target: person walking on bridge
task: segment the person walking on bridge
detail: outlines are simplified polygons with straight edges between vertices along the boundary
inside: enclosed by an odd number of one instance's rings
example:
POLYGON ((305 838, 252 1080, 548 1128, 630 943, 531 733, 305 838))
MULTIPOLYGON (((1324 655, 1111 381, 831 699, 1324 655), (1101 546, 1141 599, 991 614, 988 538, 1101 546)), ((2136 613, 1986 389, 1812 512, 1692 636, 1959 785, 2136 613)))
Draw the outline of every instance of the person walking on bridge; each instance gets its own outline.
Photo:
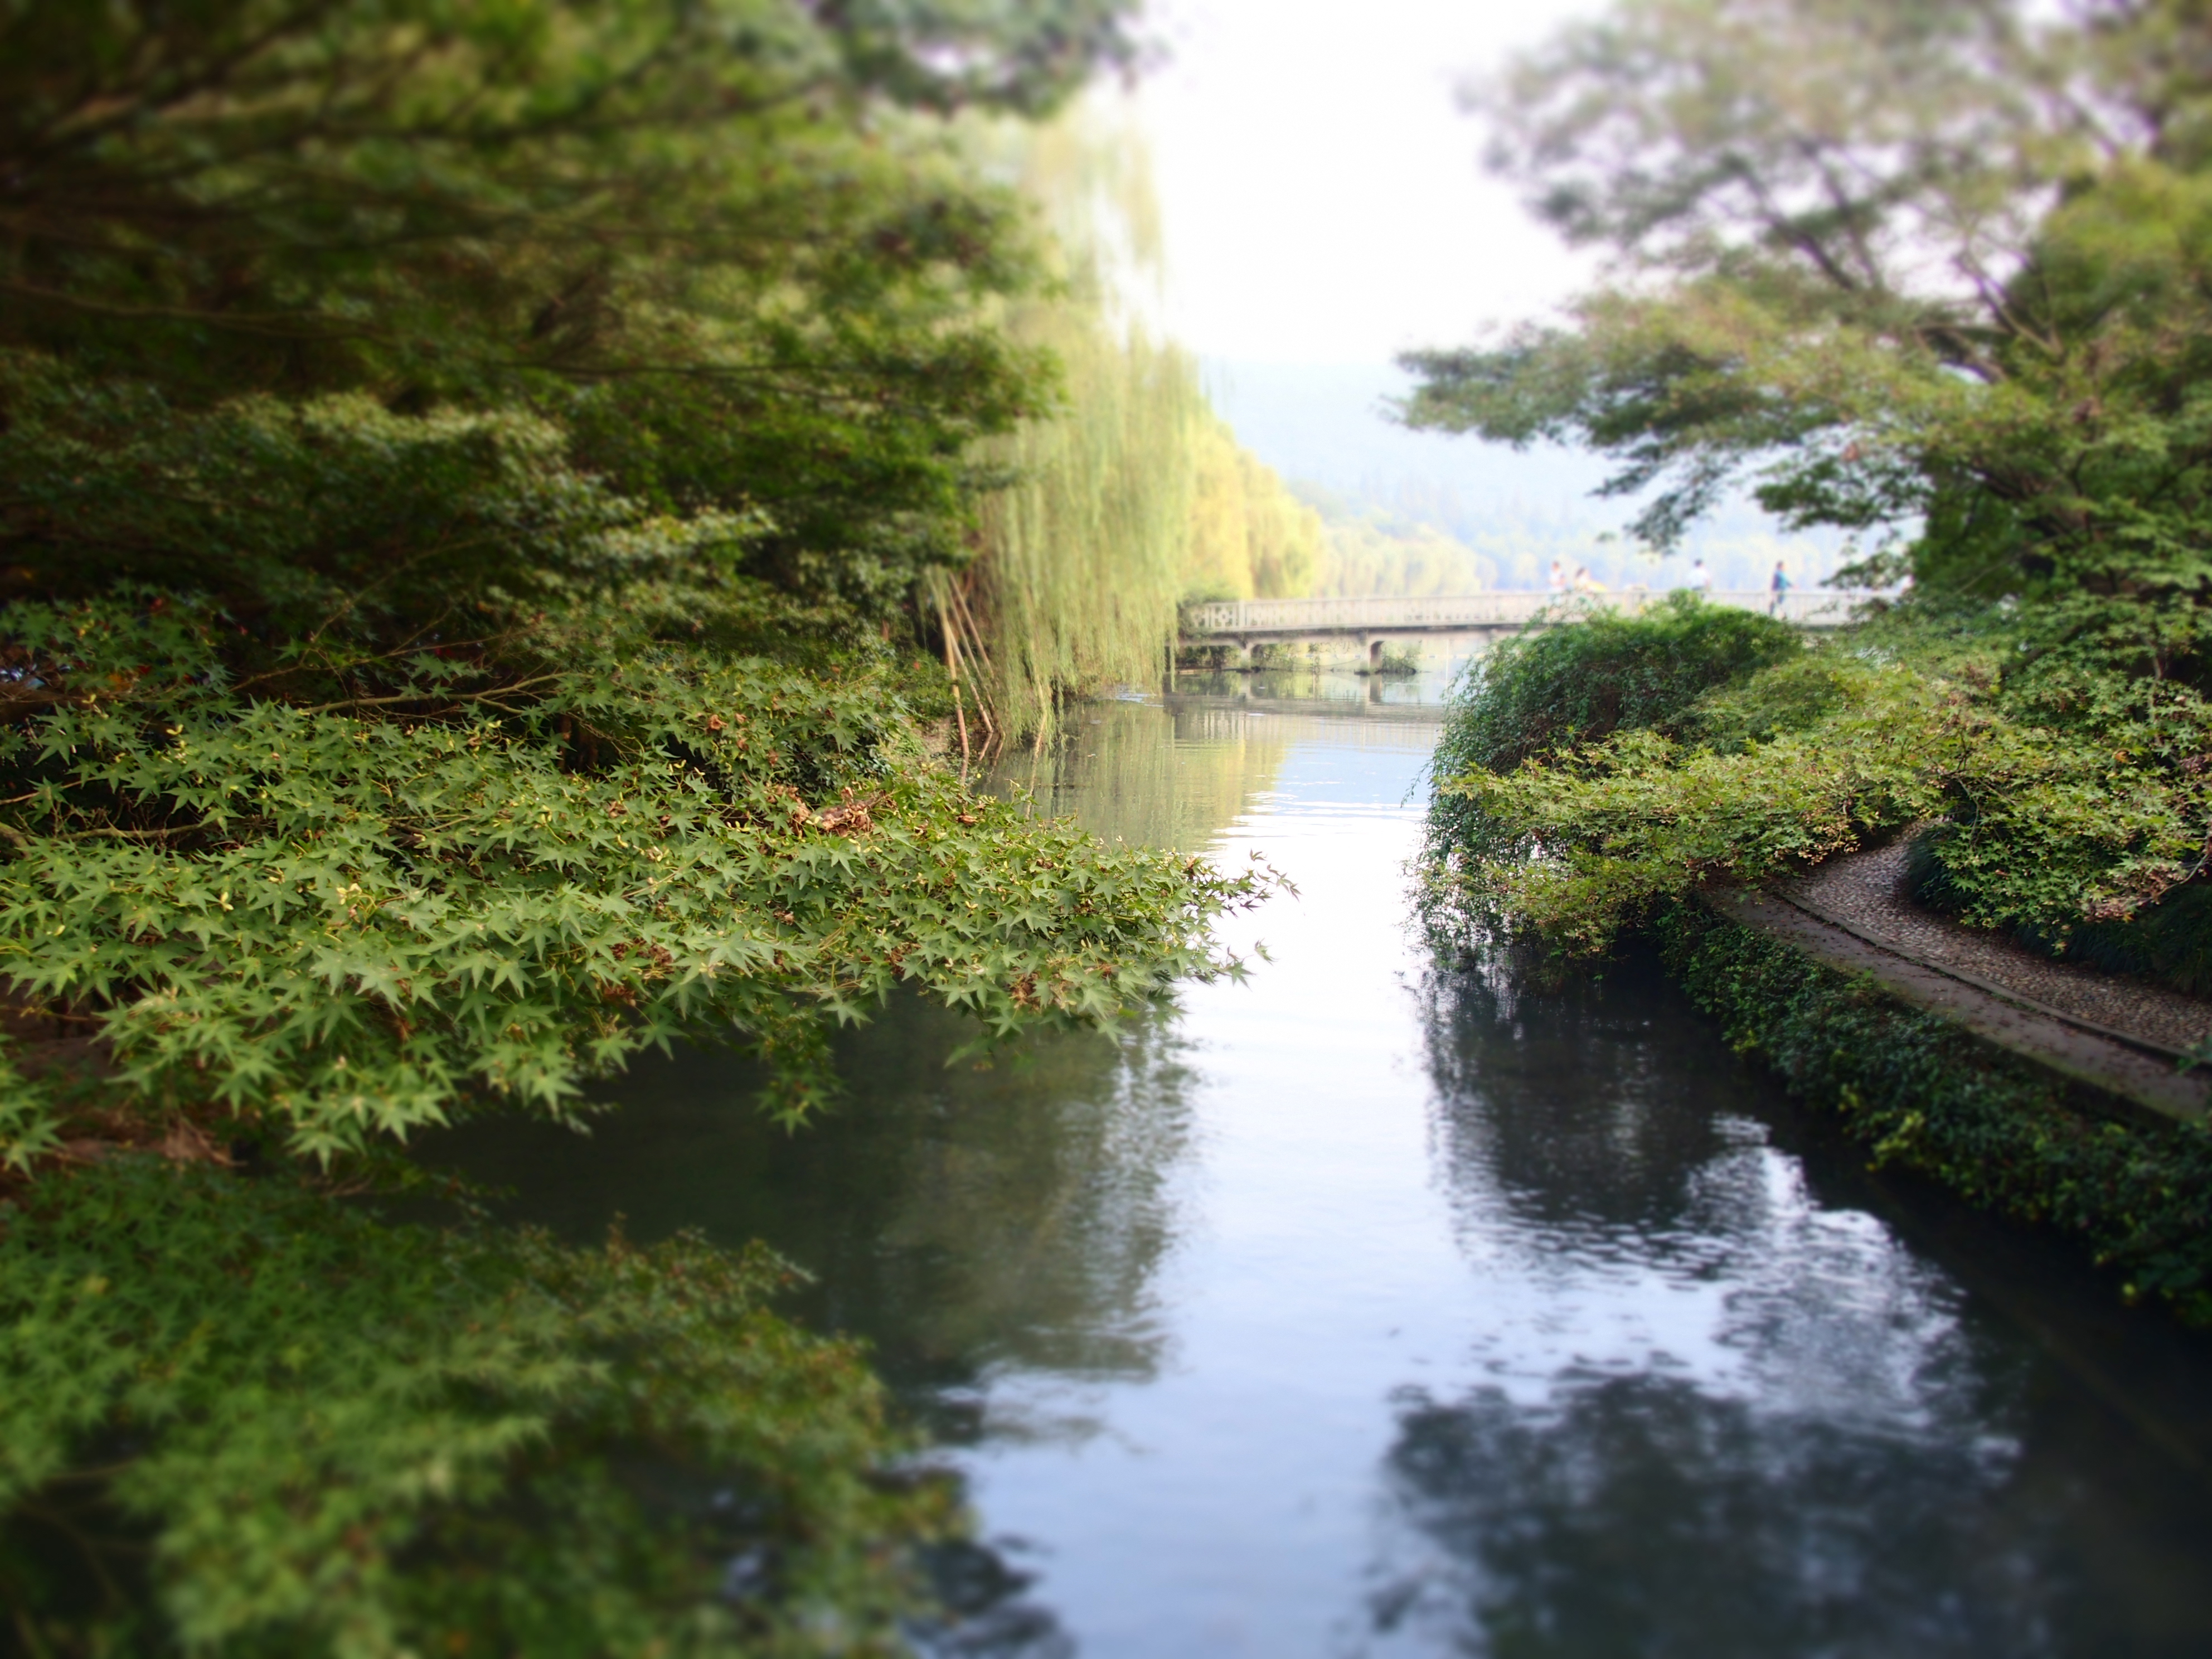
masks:
POLYGON ((1784 610, 1787 595, 1791 585, 1784 561, 1778 559, 1770 580, 1770 615, 1779 617, 1784 610))

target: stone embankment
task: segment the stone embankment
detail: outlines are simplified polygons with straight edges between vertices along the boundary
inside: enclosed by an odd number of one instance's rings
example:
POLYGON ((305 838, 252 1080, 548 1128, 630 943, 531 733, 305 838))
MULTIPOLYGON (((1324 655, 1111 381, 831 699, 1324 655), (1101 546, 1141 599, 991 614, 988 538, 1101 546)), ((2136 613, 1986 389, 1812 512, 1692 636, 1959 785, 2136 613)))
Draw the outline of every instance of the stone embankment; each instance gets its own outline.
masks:
POLYGON ((1905 847, 1901 843, 1832 860, 1806 876, 1763 890, 1732 890, 1713 895, 1715 906, 1733 919, 1782 939, 1832 969, 1869 975, 1900 1000, 1954 1020, 1984 1040, 2051 1068, 2104 1098, 2158 1121, 2201 1121, 2212 1111, 2212 1067, 2183 1073, 2178 1062, 2212 1031, 2212 1002, 2038 955, 2008 939, 1942 918, 1913 903, 1905 890, 1905 847))

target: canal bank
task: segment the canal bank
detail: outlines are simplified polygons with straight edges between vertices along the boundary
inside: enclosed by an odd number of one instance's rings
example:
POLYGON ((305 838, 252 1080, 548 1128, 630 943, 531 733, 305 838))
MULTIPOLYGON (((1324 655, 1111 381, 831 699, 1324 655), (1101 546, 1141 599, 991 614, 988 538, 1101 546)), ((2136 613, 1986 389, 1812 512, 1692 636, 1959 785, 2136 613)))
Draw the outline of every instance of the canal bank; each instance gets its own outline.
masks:
POLYGON ((2123 1300, 2163 1299, 2197 1325, 2212 1324, 2212 1138, 2203 1127, 2203 1083, 2175 1072, 2175 1062, 2089 1030, 1875 945, 1771 894, 1724 888, 1672 908, 1656 924, 1668 967, 1701 1009, 1718 1019, 1732 1048, 1765 1060, 1812 1106, 1831 1112, 1875 1160, 1917 1170, 1971 1204, 2055 1231, 2084 1247, 2123 1300))
POLYGON ((1269 951, 1244 983, 1188 988, 1158 1024, 1110 1039, 1041 1041, 978 1071, 958 1024, 903 1003, 840 1043, 845 1103, 794 1136, 751 1112, 752 1077, 726 1056, 692 1052, 632 1071, 592 1138, 489 1122, 447 1139, 451 1161, 514 1189, 511 1211, 591 1237, 617 1212, 641 1238, 695 1225, 732 1242, 763 1237, 814 1275, 793 1311, 864 1339, 969 1496, 980 1543, 947 1559, 964 1615, 925 1635, 933 1651, 968 1656, 1462 1655, 2177 1655, 2212 1646, 2200 1585, 2212 1560, 2212 1346, 2154 1311, 2122 1310, 2099 1278, 2039 1232, 1972 1212, 1850 1140, 1747 1057, 1648 959, 1559 991, 1433 963, 1412 923, 1406 865, 1420 843, 1419 783, 1437 734, 1434 687, 1312 681, 1088 707, 1060 749, 1011 778, 1104 834, 1271 862, 1296 883, 1239 934, 1269 951))

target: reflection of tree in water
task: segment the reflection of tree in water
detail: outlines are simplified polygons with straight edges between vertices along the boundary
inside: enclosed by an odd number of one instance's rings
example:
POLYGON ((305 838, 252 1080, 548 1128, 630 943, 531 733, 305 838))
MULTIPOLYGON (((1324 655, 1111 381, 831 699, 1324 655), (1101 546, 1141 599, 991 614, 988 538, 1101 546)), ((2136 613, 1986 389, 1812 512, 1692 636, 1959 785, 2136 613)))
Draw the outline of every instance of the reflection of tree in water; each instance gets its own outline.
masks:
MULTIPOLYGON (((696 1226, 726 1242, 763 1238, 814 1277, 792 1300, 805 1322, 865 1337, 884 1375, 942 1438, 962 1440, 979 1427, 981 1383, 1006 1367, 1082 1378, 1151 1376, 1161 1359, 1152 1280, 1175 1235, 1170 1181, 1188 1146, 1184 1069, 1165 1021, 1121 1036, 1043 1036, 984 1070, 945 1062, 975 1034, 972 1024, 910 999, 899 999, 874 1023, 839 1040, 846 1101, 796 1134, 774 1128, 751 1106, 759 1076, 727 1055, 695 1051, 636 1067, 611 1091, 623 1109, 599 1121, 588 1139, 514 1120, 495 1120, 451 1135, 433 1155, 517 1189, 514 1212, 578 1236, 596 1237, 618 1212, 641 1238, 696 1226)), ((947 1545, 928 1565, 948 1613, 914 1630, 918 1648, 941 1659, 1062 1659, 1073 1647, 1053 1614, 1023 1595, 1028 1579, 988 1543, 947 1545)), ((1080 1436, 1085 1422, 1030 1425, 1038 1431, 1080 1436)))
POLYGON ((1502 973, 1431 976, 1425 988, 1425 1036, 1433 1085, 1433 1144, 1462 1238, 1474 1255, 1512 1260, 1524 1278, 1595 1309, 1672 1288, 1692 1292, 1717 1322, 1702 1334, 1724 1352, 1732 1380, 1805 1405, 1821 1396, 1864 1409, 1921 1410, 1932 1393, 2004 1369, 1983 1332, 1962 1322, 1956 1286, 1860 1207, 1822 1201, 1799 1159, 1775 1150, 1758 1115, 1774 1104, 1771 1088, 1745 1068, 1655 969, 1633 963, 1617 965, 1603 981, 1532 994, 1502 973))
POLYGON ((1072 1659, 1078 1648, 1055 1613, 1025 1596, 1033 1577, 1012 1568, 1000 1552, 968 1540, 953 1540, 933 1548, 925 1563, 933 1591, 944 1613, 915 1622, 909 1632, 924 1659, 1072 1659))
POLYGON ((1869 1211, 1862 1152, 1808 1163, 1770 1144, 1779 1099, 1652 969, 1631 963, 1560 991, 1526 989, 1505 969, 1432 975, 1423 992, 1435 1157, 1487 1309, 1474 1348, 1501 1381, 1458 1395, 1406 1394, 1383 1471, 1383 1522, 1370 1617, 1375 1648, 1528 1656, 2191 1655, 2212 1650, 2212 1615, 2194 1589, 2212 1547, 2200 1482, 2057 1371, 2037 1342, 1969 1302, 1951 1277, 1869 1211))
POLYGON ((1104 700, 1075 705, 1060 738, 1037 754, 1018 750, 995 768, 993 782, 1002 789, 1016 785, 1030 792, 1046 813, 1077 815, 1085 828, 1103 837, 1199 853, 1276 782, 1287 751, 1286 738, 1267 723, 1233 712, 1199 709, 1171 714, 1155 704, 1104 700))
POLYGON ((1160 1346, 1150 1281, 1173 1236, 1168 1179, 1187 1148, 1186 1073, 1165 1022, 1122 1035, 1041 1038, 986 1070, 944 1063, 971 1027, 911 1002, 844 1044, 840 1064, 853 1086, 853 1106, 820 1127, 810 1175, 829 1190, 808 1217, 817 1241, 791 1249, 818 1273, 820 1307, 830 1322, 870 1335, 889 1373, 899 1382, 958 1385, 1005 1365, 1086 1376, 1150 1376, 1160 1346))
POLYGON ((1120 1036, 1042 1036, 986 1068, 946 1062, 975 1034, 972 1023, 903 997, 837 1044, 847 1099, 793 1134, 766 1122, 750 1104, 758 1076, 730 1055, 697 1050, 636 1067, 609 1091, 621 1104, 586 1138, 507 1119, 471 1127, 432 1152, 517 1189, 514 1213, 590 1237, 619 1213, 641 1237, 696 1226, 726 1242, 763 1238, 814 1277, 793 1303, 807 1322, 866 1337, 885 1374, 927 1413, 942 1407, 957 1434, 962 1392, 996 1367, 1040 1368, 1080 1376, 1149 1376, 1158 1356, 1149 1281, 1172 1236, 1167 1182, 1188 1141, 1183 1070, 1164 1022, 1120 1036))
POLYGON ((1437 1157, 1471 1255, 1506 1261, 1543 1293, 1534 1310, 1499 1308, 1481 1344, 1516 1383, 1450 1401, 1407 1396, 1385 1481, 1393 1522, 1373 1609, 1377 1632, 1444 1628, 1465 1650, 1505 1655, 2033 1653, 2049 1650, 2033 1539, 2008 1522, 1996 1500, 2015 1476, 2022 1364, 1962 1316, 1954 1288, 1867 1214, 1818 1203, 1797 1161, 1772 1149, 1755 1117, 1763 1090, 1656 975, 1632 963, 1563 991, 1524 991, 1505 970, 1432 977, 1425 1006, 1437 1157))
POLYGON ((1390 1501, 1431 1547, 1416 1565, 1401 1565, 1371 1598, 1377 1633, 1417 1635, 1462 1652, 1523 1656, 2028 1656, 2055 1651, 2048 1604, 2065 1589, 2044 1578, 2032 1520, 2008 1514, 2002 1500, 2005 1458, 1979 1450, 1972 1437, 1766 1415, 1752 1401, 1709 1398, 1690 1382, 1644 1375, 1563 1389, 1540 1410, 1483 1389, 1453 1403, 1408 1397, 1388 1463, 1390 1501))
MULTIPOLYGON (((1729 1114, 1750 1110, 1753 1088, 1686 1005, 1639 963, 1614 966, 1602 980, 1577 979, 1558 991, 1526 992, 1506 967, 1431 975, 1423 988, 1427 1066, 1440 1103, 1437 1128, 1449 1187, 1475 1224, 1491 1204, 1507 1204, 1529 1224, 1595 1237, 1620 1231, 1659 1237, 1697 1226, 1716 1196, 1703 1189, 1715 1163, 1739 1143, 1729 1114)), ((1730 1212, 1744 1194, 1723 1195, 1730 1212)))

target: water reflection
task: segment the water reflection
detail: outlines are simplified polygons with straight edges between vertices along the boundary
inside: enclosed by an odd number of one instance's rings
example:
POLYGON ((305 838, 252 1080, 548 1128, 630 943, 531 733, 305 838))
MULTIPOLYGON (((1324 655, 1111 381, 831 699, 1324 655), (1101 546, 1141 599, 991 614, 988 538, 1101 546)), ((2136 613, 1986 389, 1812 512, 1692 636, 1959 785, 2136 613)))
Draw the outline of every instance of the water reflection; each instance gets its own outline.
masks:
POLYGON ((2045 1577, 2034 1516, 2008 1517, 2002 1501, 2012 1449, 1976 1437, 1972 1417, 1858 1423, 1769 1411, 1750 1400, 1715 1396, 1687 1379, 1643 1374, 1571 1385, 1534 1410, 1491 1388, 1448 1403, 1413 1395, 1403 1401, 1389 1469, 1391 1499, 1433 1548, 1430 1558, 1377 1590, 1371 1600, 1378 1633, 1418 1635, 1424 1649, 1520 1656, 1832 1656, 2037 1655, 2053 1651, 2050 1604, 2067 1589, 2045 1577))
POLYGON ((1371 711, 1427 709, 1431 721, 1444 684, 1459 665, 1456 660, 1413 676, 1360 675, 1311 670, 1273 670, 1247 673, 1187 672, 1177 674, 1175 689, 1179 697, 1206 697, 1263 708, 1272 705, 1296 704, 1308 708, 1362 708, 1371 711))
POLYGON ((1073 1659, 1079 1646, 1052 1610, 1029 1595, 1036 1577, 1010 1565, 1006 1550, 956 1538, 933 1547, 925 1564, 933 1592, 943 1612, 914 1625, 908 1632, 924 1659, 1073 1659))
POLYGON ((1000 791, 1024 790, 1051 816, 1075 815, 1087 829, 1104 837, 1190 852, 1204 852, 1224 828, 1274 788, 1292 733, 1261 722, 1211 717, 1200 708, 1164 712, 1157 702, 1131 698, 1076 705, 1056 740, 1037 750, 1018 749, 1000 760, 988 781, 1000 791))
POLYGON ((1492 1378, 1455 1391, 1401 1390, 1384 1472, 1382 1530, 1369 1599, 1371 1649, 1525 1656, 2182 1654, 2207 1651, 2212 1618, 2184 1586, 2209 1556, 2203 1488, 2147 1450, 2139 1434, 2092 1411, 2041 1351, 1863 1204, 1881 1196, 1832 1164, 1773 1145, 1778 1104, 1762 1078, 1735 1066, 1648 964, 1629 964, 1599 984, 1522 996, 1504 973, 1434 975, 1420 998, 1435 1102, 1435 1155, 1488 1309, 1476 1346, 1492 1378))
MULTIPOLYGON (((1188 1075, 1170 1032, 1158 1025, 1105 1036, 1051 1036, 1022 1045, 987 1069, 945 1064, 973 1030, 955 1015, 903 997, 837 1045, 849 1103, 795 1134, 774 1128, 750 1104, 760 1079, 724 1054, 696 1051, 639 1069, 605 1091, 621 1109, 599 1121, 589 1139, 543 1126, 500 1120, 457 1131, 433 1145, 433 1156, 517 1189, 516 1212, 578 1237, 596 1237, 617 1214, 641 1238, 697 1226, 731 1243, 760 1237, 814 1276, 794 1305, 808 1321, 867 1339, 885 1373, 953 1439, 973 1436, 981 1385, 994 1370, 1013 1365, 1097 1378, 1145 1378, 1156 1368, 1163 1336, 1149 1282, 1174 1233, 1165 1182, 1188 1140, 1188 1075)), ((1036 1434, 1083 1434, 1086 1424, 1033 1424, 1036 1434)))
POLYGON ((1714 1385, 1750 1390, 1808 1411, 1913 1413, 1923 1407, 1930 1364, 1959 1338, 1960 1292, 1951 1279, 1866 1211, 1813 1194, 1803 1161, 1772 1146, 1765 1121, 1777 1103, 1770 1080, 1738 1064, 1648 963, 1618 964, 1603 981, 1522 997, 1503 973, 1437 975, 1425 983, 1423 1020, 1435 1097, 1436 1147, 1462 1243, 1486 1278, 1543 1297, 1531 1329, 1494 1321, 1482 1344, 1513 1352, 1515 1369, 1547 1379, 1555 1361, 1585 1369, 1686 1368, 1714 1385))

